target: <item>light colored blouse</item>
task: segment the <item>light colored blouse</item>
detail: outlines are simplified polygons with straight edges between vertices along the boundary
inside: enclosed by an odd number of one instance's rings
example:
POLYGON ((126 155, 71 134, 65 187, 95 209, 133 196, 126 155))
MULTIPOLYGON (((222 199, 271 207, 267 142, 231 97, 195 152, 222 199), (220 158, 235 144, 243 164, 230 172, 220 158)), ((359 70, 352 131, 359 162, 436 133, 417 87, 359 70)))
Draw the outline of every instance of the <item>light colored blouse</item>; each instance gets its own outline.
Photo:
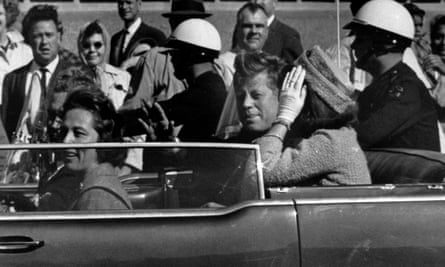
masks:
POLYGON ((96 70, 96 73, 100 79, 99 81, 101 89, 104 93, 112 102, 116 110, 117 110, 121 107, 128 92, 131 76, 128 72, 117 68, 109 64, 104 64, 103 68, 98 67, 96 70))

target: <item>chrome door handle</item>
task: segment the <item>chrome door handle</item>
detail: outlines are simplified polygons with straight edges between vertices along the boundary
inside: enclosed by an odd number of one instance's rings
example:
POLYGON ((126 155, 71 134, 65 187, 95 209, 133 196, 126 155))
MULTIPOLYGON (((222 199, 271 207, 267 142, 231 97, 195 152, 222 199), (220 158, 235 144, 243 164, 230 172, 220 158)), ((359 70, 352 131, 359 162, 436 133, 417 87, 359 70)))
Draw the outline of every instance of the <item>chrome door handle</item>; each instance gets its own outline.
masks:
POLYGON ((44 245, 44 241, 34 241, 32 238, 24 236, 0 236, 0 253, 23 253, 32 251, 43 246, 44 245))

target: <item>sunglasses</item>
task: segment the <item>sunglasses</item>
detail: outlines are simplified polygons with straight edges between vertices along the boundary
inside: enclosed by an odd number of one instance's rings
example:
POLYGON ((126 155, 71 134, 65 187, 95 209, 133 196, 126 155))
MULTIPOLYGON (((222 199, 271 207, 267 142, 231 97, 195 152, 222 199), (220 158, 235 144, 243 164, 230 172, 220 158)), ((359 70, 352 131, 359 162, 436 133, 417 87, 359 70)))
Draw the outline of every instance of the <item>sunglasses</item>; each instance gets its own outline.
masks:
POLYGON ((103 44, 104 45, 103 43, 98 41, 99 42, 90 43, 86 42, 82 44, 84 50, 85 49, 89 49, 92 45, 96 50, 102 48, 103 44))

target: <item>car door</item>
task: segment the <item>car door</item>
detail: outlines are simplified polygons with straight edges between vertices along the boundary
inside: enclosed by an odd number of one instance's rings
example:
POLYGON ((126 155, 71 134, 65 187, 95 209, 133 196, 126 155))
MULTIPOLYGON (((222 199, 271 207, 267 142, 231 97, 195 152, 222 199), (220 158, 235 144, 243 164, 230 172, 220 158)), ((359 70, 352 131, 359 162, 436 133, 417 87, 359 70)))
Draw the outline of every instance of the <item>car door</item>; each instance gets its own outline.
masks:
POLYGON ((301 260, 302 266, 442 266, 445 261, 445 237, 442 233, 445 219, 445 193, 442 185, 417 184, 419 185, 388 185, 311 188, 292 188, 284 195, 276 191, 273 196, 278 199, 293 197, 297 206, 298 222, 300 232, 300 238, 301 260))
MULTIPOLYGON (((124 184, 131 200, 139 205, 137 209, 116 211, 35 211, 29 202, 34 200, 38 184, 1 184, 0 195, 3 211, 0 215, 0 261, 2 266, 295 266, 299 264, 299 250, 296 209, 293 200, 265 200, 261 174, 258 168, 258 146, 183 144, 141 144, 144 154, 144 161, 156 157, 144 171, 124 178, 132 183, 124 184), (241 186, 251 186, 250 190, 236 190, 241 186), (150 206, 143 207, 148 198, 150 206), (247 177, 249 181, 243 183, 243 177, 247 177)), ((113 144, 90 144, 97 149, 108 149, 135 145, 113 144)), ((42 145, 27 146, 39 152, 43 151, 42 145)), ((48 145, 52 150, 63 149, 62 145, 48 145)))
POLYGON ((0 217, 0 260, 3 266, 296 266, 298 262, 298 238, 295 207, 292 202, 251 203, 218 210, 198 211, 173 210, 139 211, 117 213, 71 214, 27 214, 5 215, 0 217))

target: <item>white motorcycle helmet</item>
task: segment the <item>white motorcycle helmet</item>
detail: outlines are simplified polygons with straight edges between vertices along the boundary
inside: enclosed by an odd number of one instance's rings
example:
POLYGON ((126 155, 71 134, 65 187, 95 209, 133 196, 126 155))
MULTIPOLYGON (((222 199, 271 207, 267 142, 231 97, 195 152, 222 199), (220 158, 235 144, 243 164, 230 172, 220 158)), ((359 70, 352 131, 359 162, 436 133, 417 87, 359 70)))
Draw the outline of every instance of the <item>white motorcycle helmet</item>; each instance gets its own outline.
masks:
POLYGON ((395 35, 406 39, 413 40, 414 36, 414 22, 408 10, 402 5, 393 0, 371 0, 362 6, 353 19, 353 20, 344 27, 346 29, 352 29, 357 26, 369 26, 395 35))
POLYGON ((190 19, 179 24, 171 35, 167 44, 168 48, 169 47, 180 49, 190 49, 190 51, 198 51, 200 55, 205 56, 212 58, 217 58, 221 49, 221 39, 219 34, 216 28, 212 24, 205 20, 201 19, 190 19))

